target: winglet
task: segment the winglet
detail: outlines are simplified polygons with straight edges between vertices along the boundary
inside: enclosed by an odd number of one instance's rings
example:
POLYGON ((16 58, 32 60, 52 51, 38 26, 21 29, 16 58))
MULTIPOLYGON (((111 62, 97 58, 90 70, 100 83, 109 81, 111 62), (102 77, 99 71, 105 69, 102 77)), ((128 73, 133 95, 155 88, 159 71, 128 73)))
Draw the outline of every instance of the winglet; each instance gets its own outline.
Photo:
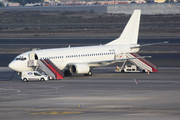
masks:
POLYGON ((117 39, 106 44, 107 45, 111 45, 126 44, 137 44, 139 29, 140 20, 141 10, 139 9, 136 10, 135 9, 131 17, 123 31, 119 38, 117 38, 117 39))

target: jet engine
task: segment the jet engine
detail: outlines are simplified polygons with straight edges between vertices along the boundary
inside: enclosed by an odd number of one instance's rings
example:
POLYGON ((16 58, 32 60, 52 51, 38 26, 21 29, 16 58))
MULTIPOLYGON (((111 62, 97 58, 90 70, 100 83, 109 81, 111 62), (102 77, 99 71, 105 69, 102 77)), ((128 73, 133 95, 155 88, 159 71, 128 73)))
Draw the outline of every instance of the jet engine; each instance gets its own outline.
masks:
POLYGON ((90 70, 89 66, 86 64, 74 64, 69 66, 71 67, 69 69, 71 73, 80 74, 85 74, 89 72, 90 70))

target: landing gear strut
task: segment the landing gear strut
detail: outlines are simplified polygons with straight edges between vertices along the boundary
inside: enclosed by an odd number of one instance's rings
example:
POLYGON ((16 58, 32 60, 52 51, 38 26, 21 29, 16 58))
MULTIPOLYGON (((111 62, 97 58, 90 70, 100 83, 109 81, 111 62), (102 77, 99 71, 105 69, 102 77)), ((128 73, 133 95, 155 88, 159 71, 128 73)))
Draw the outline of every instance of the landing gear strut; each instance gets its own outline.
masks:
POLYGON ((92 76, 92 74, 91 69, 87 74, 83 74, 86 76, 92 76))
POLYGON ((64 72, 64 76, 71 76, 72 74, 69 70, 65 70, 64 72))

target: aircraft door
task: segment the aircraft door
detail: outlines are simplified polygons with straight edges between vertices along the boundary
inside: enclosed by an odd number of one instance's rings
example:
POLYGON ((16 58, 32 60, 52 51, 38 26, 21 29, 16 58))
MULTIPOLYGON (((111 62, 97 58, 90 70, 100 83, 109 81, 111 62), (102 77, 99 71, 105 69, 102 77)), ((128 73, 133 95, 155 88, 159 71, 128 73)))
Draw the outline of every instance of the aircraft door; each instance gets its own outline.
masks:
POLYGON ((29 56, 29 60, 38 60, 38 57, 36 53, 30 53, 29 56))
POLYGON ((27 63, 29 64, 26 66, 31 67, 37 66, 37 63, 38 57, 36 53, 30 53, 29 56, 29 61, 27 63))
POLYGON ((118 53, 123 54, 123 50, 120 46, 119 51, 120 52, 118 53))
POLYGON ((114 60, 118 59, 122 59, 123 57, 123 52, 122 48, 119 48, 115 55, 114 56, 114 60))

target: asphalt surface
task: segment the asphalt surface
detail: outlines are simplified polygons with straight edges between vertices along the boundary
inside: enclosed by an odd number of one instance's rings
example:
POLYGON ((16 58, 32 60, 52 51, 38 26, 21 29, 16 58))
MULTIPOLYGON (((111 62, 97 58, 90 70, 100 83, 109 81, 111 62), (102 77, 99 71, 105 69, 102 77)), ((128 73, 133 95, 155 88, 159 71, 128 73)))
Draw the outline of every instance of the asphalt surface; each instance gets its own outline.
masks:
POLYGON ((114 73, 114 67, 101 67, 93 70, 93 76, 88 77, 81 75, 76 75, 72 78, 68 77, 62 80, 50 80, 46 82, 33 81, 29 82, 22 82, 16 73, 12 79, 10 79, 15 72, 10 70, 6 67, 1 67, 0 70, 1 77, 0 80, 0 112, 1 120, 9 120, 13 119, 18 120, 32 120, 36 119, 41 120, 60 120, 58 119, 67 120, 72 120, 76 119, 81 120, 90 120, 94 119, 99 120, 105 119, 103 120, 120 120, 118 119, 127 120, 145 120, 159 119, 168 120, 179 120, 180 114, 180 98, 179 94, 180 88, 180 67, 160 67, 158 73, 151 73, 148 76, 147 73, 114 73), (138 79, 139 85, 135 83, 134 79, 138 79))
MULTIPOLYGON (((0 67, 0 120, 9 120, 13 119, 18 120, 32 120, 36 119, 41 120, 77 120, 90 120, 94 119, 99 120, 120 120, 118 119, 127 120, 150 120, 154 119, 173 120, 179 120, 180 116, 180 67, 179 63, 180 57, 178 53, 152 53, 139 53, 142 55, 152 55, 153 58, 149 60, 159 66, 159 71, 155 73, 150 73, 150 76, 145 73, 116 73, 115 70, 117 64, 105 67, 100 67, 92 70, 93 76, 75 75, 72 77, 67 77, 62 80, 51 80, 44 82, 35 81, 27 82, 22 82, 19 75, 15 72, 11 70, 6 66, 17 54, 0 54, 1 65, 6 63, 5 67, 0 67), (134 79, 138 80, 139 84, 135 83, 134 79)), ((152 48, 142 49, 145 50, 164 50, 172 48, 177 49, 176 45, 169 45, 167 46, 156 46, 152 48)), ((96 44, 88 41, 90 43, 82 43, 85 44, 96 44)), ((27 43, 30 44, 37 44, 35 43, 27 43)), ((22 43, 20 46, 23 47, 22 43)), ((146 41, 150 43, 152 42, 146 41)), ((77 43, 78 44, 82 42, 77 43)))

